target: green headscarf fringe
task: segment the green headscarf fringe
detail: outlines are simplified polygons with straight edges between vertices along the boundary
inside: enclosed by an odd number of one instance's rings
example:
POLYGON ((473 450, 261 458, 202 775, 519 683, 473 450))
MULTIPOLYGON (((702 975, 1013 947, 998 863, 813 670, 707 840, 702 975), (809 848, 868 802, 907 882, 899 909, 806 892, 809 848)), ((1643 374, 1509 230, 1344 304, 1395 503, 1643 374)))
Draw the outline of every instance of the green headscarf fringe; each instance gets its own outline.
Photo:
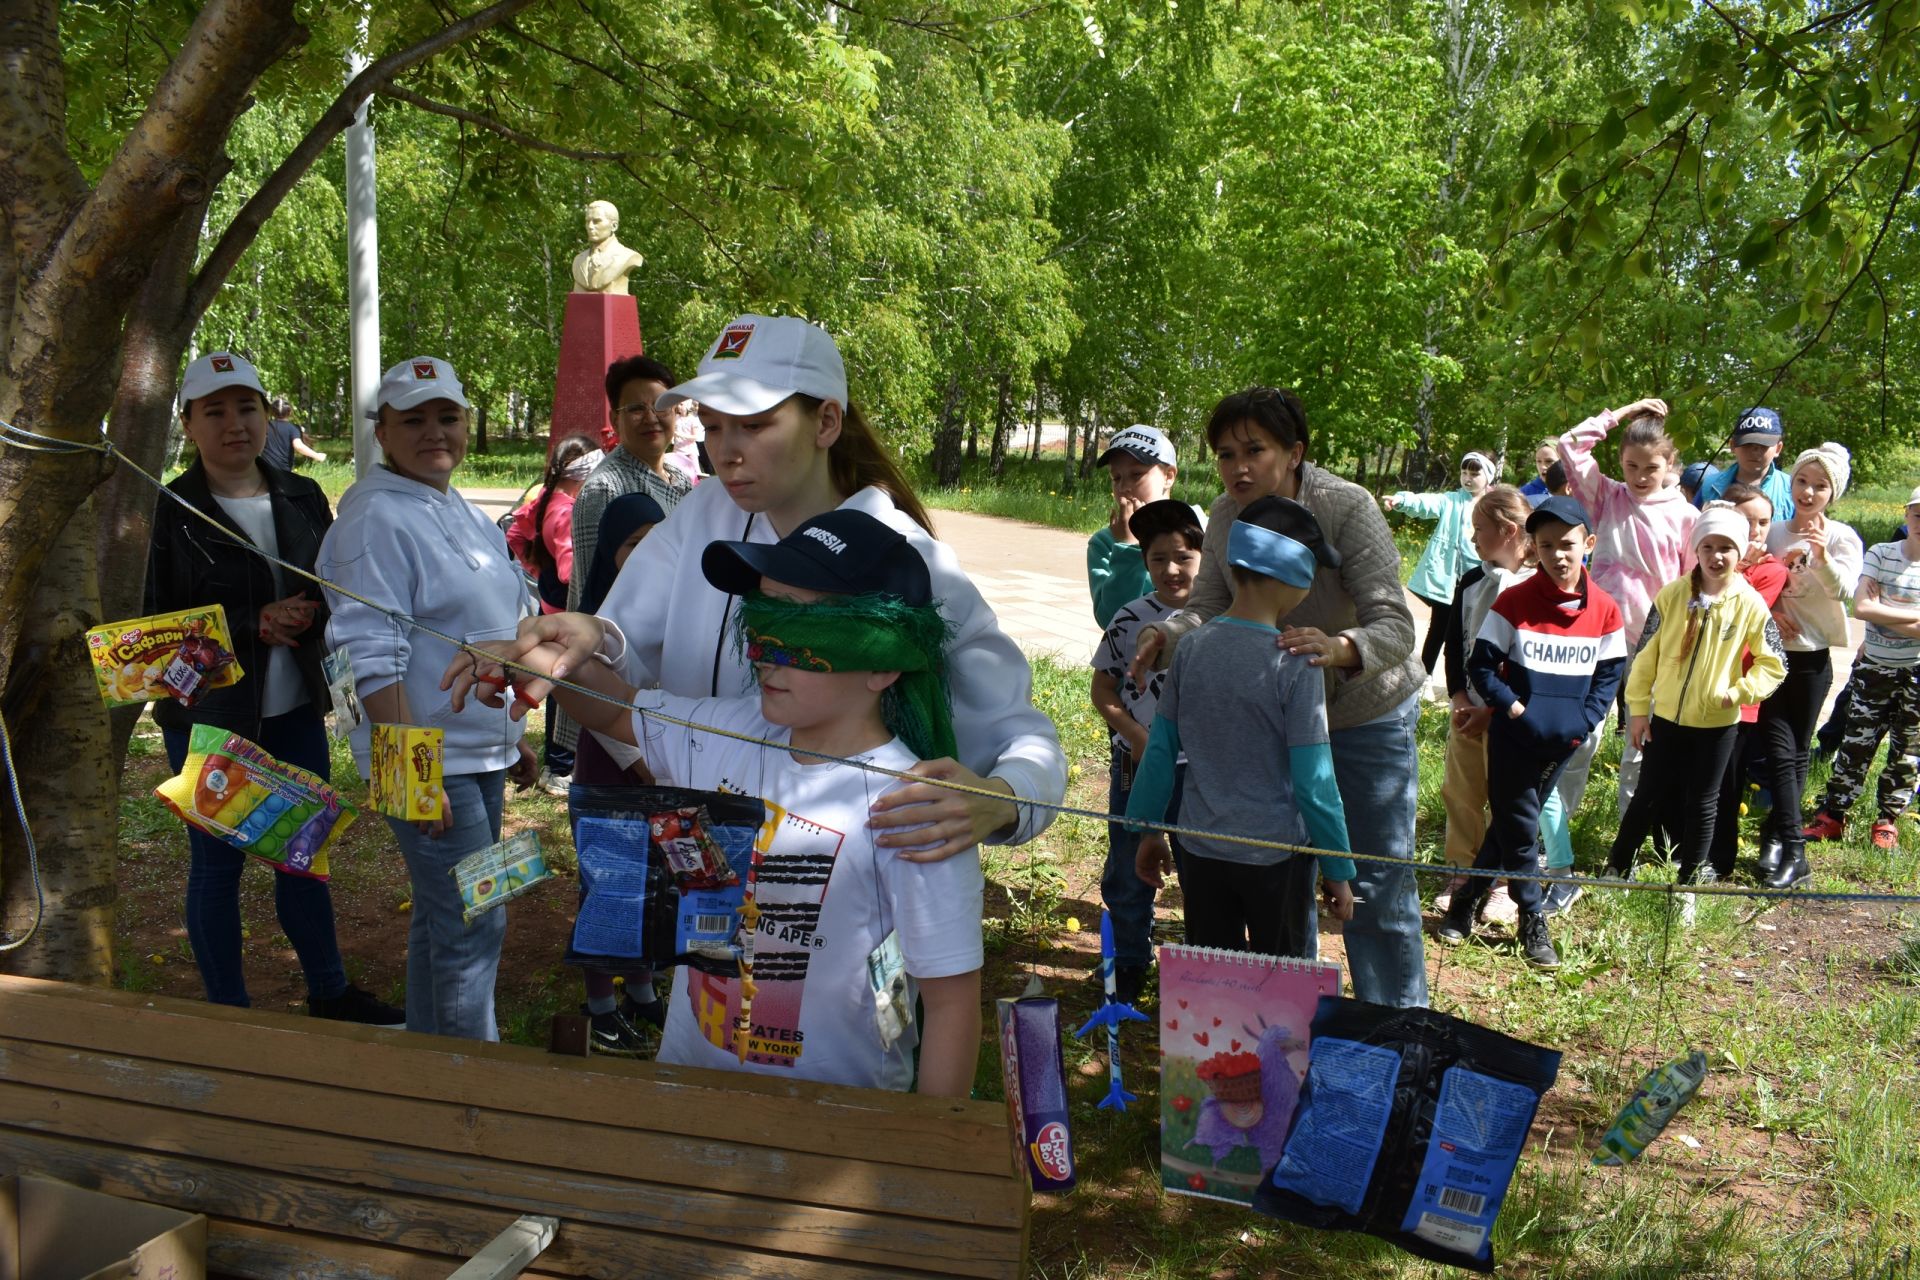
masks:
POLYGON ((830 596, 807 604, 756 592, 744 597, 733 627, 733 651, 744 660, 754 662, 750 649, 756 641, 790 660, 783 665, 840 672, 899 671, 901 677, 881 695, 883 722, 921 759, 951 758, 957 754, 944 652, 954 630, 935 604, 914 606, 893 595, 830 596))

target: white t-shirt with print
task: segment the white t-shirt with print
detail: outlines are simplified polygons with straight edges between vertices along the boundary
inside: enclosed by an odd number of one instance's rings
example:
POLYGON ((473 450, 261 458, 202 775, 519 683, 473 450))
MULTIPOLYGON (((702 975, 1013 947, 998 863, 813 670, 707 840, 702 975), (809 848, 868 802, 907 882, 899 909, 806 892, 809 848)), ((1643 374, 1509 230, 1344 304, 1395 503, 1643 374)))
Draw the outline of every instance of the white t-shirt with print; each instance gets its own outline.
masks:
MULTIPOLYGON (((1862 577, 1875 580, 1880 600, 1889 605, 1910 609, 1920 606, 1920 562, 1907 558, 1905 540, 1874 545, 1864 555, 1862 577)), ((1920 640, 1874 623, 1866 623, 1863 652, 1876 665, 1891 667, 1909 667, 1920 663, 1920 640)))
MULTIPOLYGON (((1134 721, 1150 729, 1166 674, 1164 670, 1150 672, 1144 684, 1130 678, 1128 674, 1135 655, 1140 631, 1147 626, 1165 619, 1177 611, 1177 607, 1162 602, 1155 593, 1150 592, 1124 606, 1116 612, 1091 660, 1092 669, 1110 675, 1117 683, 1122 704, 1134 721)), ((1128 744, 1119 733, 1111 733, 1112 750, 1118 757, 1130 754, 1128 744)))
MULTIPOLYGON (((676 971, 659 1062, 897 1090, 911 1087, 914 1028, 883 1047, 867 958, 896 929, 909 976, 924 979, 967 974, 983 966, 982 912, 984 882, 977 849, 930 865, 902 861, 893 850, 875 848, 866 823, 871 802, 899 784, 894 779, 836 763, 800 762, 789 753, 635 715, 635 732, 662 783, 760 796, 769 813, 757 843, 754 900, 760 912, 754 943, 752 1025, 744 1062, 733 1037, 742 984, 683 967, 676 971)), ((647 691, 635 703, 684 720, 785 742, 790 731, 764 721, 758 698, 694 699, 647 691)), ((910 769, 916 757, 897 739, 858 758, 895 770, 910 769)))

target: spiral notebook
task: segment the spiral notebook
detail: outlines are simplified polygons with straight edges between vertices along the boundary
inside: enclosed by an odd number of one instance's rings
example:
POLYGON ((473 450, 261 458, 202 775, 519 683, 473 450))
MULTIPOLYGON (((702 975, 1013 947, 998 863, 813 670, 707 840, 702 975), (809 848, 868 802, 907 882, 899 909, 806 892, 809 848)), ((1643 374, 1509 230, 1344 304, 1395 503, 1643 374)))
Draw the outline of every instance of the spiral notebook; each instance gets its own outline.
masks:
POLYGON ((1162 1184, 1170 1192, 1250 1205, 1262 1177, 1279 1159, 1306 1074, 1310 1024, 1320 995, 1339 995, 1341 971, 1335 963, 1172 945, 1160 948, 1160 1003, 1162 1184))

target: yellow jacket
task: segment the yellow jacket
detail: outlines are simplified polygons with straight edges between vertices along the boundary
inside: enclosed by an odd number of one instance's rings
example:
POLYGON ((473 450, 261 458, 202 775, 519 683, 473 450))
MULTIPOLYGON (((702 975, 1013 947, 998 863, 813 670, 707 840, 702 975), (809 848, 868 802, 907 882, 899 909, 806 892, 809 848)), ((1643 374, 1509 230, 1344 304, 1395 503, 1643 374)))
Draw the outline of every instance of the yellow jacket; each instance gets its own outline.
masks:
POLYGON ((1725 591, 1701 612, 1692 647, 1684 653, 1693 588, 1690 575, 1668 582, 1656 596, 1630 669, 1627 685, 1628 710, 1634 716, 1654 716, 1689 727, 1721 727, 1737 722, 1741 705, 1761 702, 1777 688, 1785 673, 1782 639, 1761 596, 1737 573, 1725 591), (1743 657, 1751 651, 1753 665, 1742 674, 1743 657), (1734 695, 1730 706, 1724 700, 1729 691, 1734 695))

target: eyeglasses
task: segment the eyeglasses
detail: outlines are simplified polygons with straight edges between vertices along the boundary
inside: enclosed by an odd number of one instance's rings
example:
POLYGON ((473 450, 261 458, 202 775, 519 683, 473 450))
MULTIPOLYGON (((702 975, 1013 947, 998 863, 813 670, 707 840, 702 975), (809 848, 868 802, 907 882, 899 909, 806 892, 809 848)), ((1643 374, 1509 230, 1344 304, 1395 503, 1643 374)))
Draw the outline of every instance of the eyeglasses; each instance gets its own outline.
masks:
POLYGON ((664 419, 671 416, 671 411, 663 412, 656 409, 653 405, 645 403, 620 406, 616 411, 616 415, 631 417, 637 416, 664 419))

